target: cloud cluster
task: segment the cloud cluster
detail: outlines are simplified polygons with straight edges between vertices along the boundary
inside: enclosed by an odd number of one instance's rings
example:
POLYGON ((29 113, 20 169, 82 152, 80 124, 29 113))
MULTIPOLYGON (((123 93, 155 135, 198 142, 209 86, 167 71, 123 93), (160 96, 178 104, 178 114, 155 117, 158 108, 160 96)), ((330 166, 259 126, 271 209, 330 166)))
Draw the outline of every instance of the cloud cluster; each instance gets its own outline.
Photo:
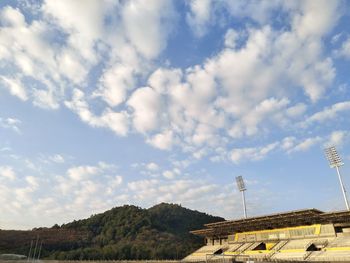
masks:
POLYGON ((0 41, 1 81, 11 94, 22 100, 31 99, 36 106, 46 108, 57 109, 71 87, 86 87, 88 83, 88 74, 98 65, 107 61, 104 73, 100 77, 100 91, 97 93, 111 105, 115 106, 121 101, 124 93, 132 85, 134 74, 141 74, 147 66, 148 60, 158 55, 165 47, 171 26, 170 20, 175 19, 171 1, 150 1, 146 4, 142 1, 130 1, 120 5, 118 2, 89 0, 90 1, 63 1, 57 2, 43 1, 36 11, 40 15, 39 19, 24 16, 20 9, 7 6, 1 10, 0 30, 1 34, 0 41), (144 26, 151 29, 147 31, 143 30, 144 26))
POLYGON ((346 59, 350 59, 350 38, 348 37, 341 45, 340 49, 335 51, 335 55, 338 57, 342 57, 346 59))
MULTIPOLYGON (((255 161, 262 160, 270 154, 280 151, 286 152, 288 154, 293 154, 297 152, 302 152, 306 151, 315 146, 321 147, 338 146, 342 143, 348 141, 350 137, 350 131, 346 130, 336 130, 324 136, 316 136, 299 139, 293 136, 286 137, 279 141, 274 142, 266 145, 255 147, 241 148, 237 148, 232 150, 229 157, 233 162, 237 164, 244 161, 255 161)), ((223 159, 226 157, 220 157, 223 159)))
MULTIPOLYGON (((0 220, 2 229, 20 226, 25 229, 39 226, 50 226, 56 223, 64 223, 79 218, 85 218, 92 214, 104 211, 112 207, 129 203, 144 207, 148 207, 161 202, 167 202, 178 203, 193 209, 198 209, 220 215, 240 217, 236 212, 240 206, 239 195, 238 191, 232 191, 232 186, 212 182, 209 178, 205 179, 189 178, 183 175, 158 177, 154 178, 131 180, 117 173, 118 168, 108 163, 100 162, 95 165, 86 165, 70 166, 62 173, 47 178, 47 173, 36 173, 36 175, 26 175, 30 170, 25 171, 15 169, 11 166, 0 166, 0 201, 4 204, 0 209, 0 220), (218 206, 208 208, 205 201, 213 197, 218 206), (12 219, 11 223, 4 222, 3 218, 12 219)), ((159 171, 160 167, 154 163, 140 165, 151 172, 159 171)), ((165 174, 176 173, 176 169, 171 170, 165 170, 165 174)), ((253 187, 257 182, 246 182, 253 187)))
MULTIPOLYGON (((145 143, 166 152, 163 156, 170 156, 170 165, 156 159, 134 164, 131 169, 136 176, 123 175, 114 165, 101 162, 93 164, 79 164, 66 154, 41 154, 38 160, 17 156, 5 146, 0 150, 11 162, 0 166, 0 215, 8 214, 14 225, 26 226, 25 222, 14 222, 26 218, 30 227, 36 226, 38 214, 46 218, 47 224, 65 222, 78 217, 85 217, 119 204, 131 203, 146 207, 158 202, 177 202, 189 207, 220 215, 230 215, 241 206, 236 193, 231 191, 232 185, 223 185, 204 170, 192 171, 189 166, 201 159, 237 165, 245 162, 262 160, 270 155, 282 153, 293 155, 313 148, 339 144, 350 139, 350 134, 344 124, 349 122, 343 117, 350 109, 348 98, 338 99, 331 98, 333 85, 338 83, 336 64, 340 58, 349 59, 349 38, 342 33, 335 35, 342 8, 341 1, 233 1, 191 0, 182 5, 175 1, 149 0, 112 1, 108 0, 44 1, 8 4, 0 9, 0 92, 6 96, 13 96, 15 103, 31 104, 42 109, 58 111, 65 107, 89 127, 108 129, 117 136, 141 136, 145 143), (199 50, 195 56, 202 56, 202 46, 207 36, 215 50, 195 62, 189 57, 185 64, 176 62, 174 48, 181 41, 199 50), (46 166, 60 167, 54 172, 45 173, 46 166), (208 198, 217 205, 206 208, 208 198), (337 119, 343 125, 333 125, 337 119), (14 164, 21 161, 23 168, 14 164), (218 32, 224 33, 218 39, 218 32), (20 217, 19 212, 26 214, 20 217)), ((2 116, 0 120, 0 132, 12 131, 21 134, 22 122, 18 118, 2 116)))
MULTIPOLYGON (((36 170, 34 175, 23 175, 33 173, 29 170, 17 170, 10 166, 0 166, 0 174, 1 188, 0 201, 5 205, 1 207, 1 214, 13 219, 13 225, 32 226, 30 227, 38 226, 37 222, 44 221, 46 225, 58 222, 65 222, 74 218, 81 217, 87 217, 92 213, 101 212, 119 203, 119 197, 117 193, 121 184, 123 183, 123 178, 116 173, 116 167, 112 165, 101 162, 94 166, 89 165, 73 166, 69 168, 62 174, 49 176, 36 170), (23 213, 20 218, 17 213, 23 213), (39 214, 44 220, 38 218, 39 214)), ((9 226, 0 226, 8 228, 9 226)))
POLYGON ((190 26, 191 28, 198 37, 202 37, 206 32, 208 27, 208 24, 210 24, 211 16, 213 15, 211 11, 212 7, 212 1, 210 0, 192 0, 190 1, 189 2, 190 9, 187 15, 187 22, 190 26))
POLYGON ((9 118, 11 117, 5 118, 1 118, 0 116, 0 126, 1 128, 10 129, 16 132, 17 133, 21 133, 19 126, 21 125, 21 121, 19 119, 15 118, 9 118))
MULTIPOLYGON (((231 37, 230 44, 215 56, 206 60, 203 64, 185 69, 159 68, 148 79, 149 86, 135 90, 128 101, 133 111, 131 115, 134 128, 139 132, 146 134, 147 141, 156 147, 167 150, 175 143, 180 144, 184 151, 192 152, 194 156, 201 158, 211 151, 226 147, 227 141, 234 139, 256 136, 259 132, 268 133, 271 127, 282 128, 290 122, 302 117, 308 103, 316 103, 323 95, 334 79, 335 74, 331 58, 324 57, 322 47, 322 37, 329 32, 335 22, 333 14, 337 12, 337 5, 331 4, 328 9, 308 3, 289 7, 291 31, 279 31, 269 26, 258 28, 247 28, 246 39, 239 40, 239 35, 231 37), (293 104, 292 90, 300 86, 305 95, 305 103, 293 104), (310 25, 309 18, 322 21, 318 26, 310 25), (319 11, 325 16, 320 18, 319 11), (240 41, 240 46, 233 42, 240 41)), ((191 2, 192 7, 196 6, 197 2, 191 2)), ((228 32, 232 35, 232 30, 228 32)))
MULTIPOLYGON (((246 28, 244 34, 240 34, 232 29, 228 29, 225 39, 226 47, 203 63, 186 69, 159 68, 149 78, 147 90, 153 94, 152 98, 166 103, 166 107, 154 101, 151 107, 142 110, 144 116, 148 114, 150 123, 138 121, 139 115, 132 115, 136 129, 142 132, 149 130, 149 136, 163 138, 163 132, 170 133, 173 141, 181 145, 185 152, 189 152, 200 158, 211 152, 227 147, 227 142, 269 134, 272 127, 282 131, 296 121, 302 119, 308 105, 317 103, 325 94, 335 78, 335 69, 331 58, 325 56, 322 44, 322 39, 336 23, 338 7, 336 1, 329 5, 315 5, 310 2, 282 6, 289 15, 289 30, 278 30, 268 25, 255 28, 246 28), (297 88, 304 93, 304 102, 295 103, 294 93, 297 88), (160 127, 161 133, 153 135, 155 126, 160 127), (319 21, 316 26, 312 21, 319 21)), ((282 3, 276 3, 265 8, 270 11, 282 3)), ((193 1, 190 7, 202 9, 197 2, 193 1)), ((148 139, 155 147, 159 146, 148 139)), ((202 11, 198 11, 199 18, 202 11)), ((200 28, 202 23, 198 21, 200 28)), ((140 92, 136 90, 136 95, 140 92)))
POLYGON ((94 127, 105 127, 110 129, 117 134, 121 136, 126 135, 128 131, 129 127, 127 113, 124 111, 120 112, 116 112, 111 109, 107 107, 104 111, 100 116, 96 116, 90 109, 89 105, 85 99, 85 93, 79 89, 73 89, 73 98, 69 101, 65 101, 65 104, 68 108, 77 113, 81 120, 85 122, 94 127))
POLYGON ((0 176, 2 179, 15 180, 16 178, 15 172, 14 172, 12 167, 8 166, 0 166, 0 176))
MULTIPOLYGON (((35 105, 44 108, 57 109, 63 105, 78 115, 82 121, 93 127, 106 128, 120 136, 136 133, 144 137, 145 142, 161 150, 170 150, 176 147, 198 159, 211 155, 213 161, 218 156, 228 155, 234 162, 244 155, 256 159, 275 148, 274 144, 253 149, 235 150, 242 140, 267 136, 276 130, 283 132, 292 128, 294 122, 302 121, 306 112, 323 98, 336 77, 333 58, 326 53, 323 41, 338 22, 341 7, 338 1, 316 3, 312 1, 283 2, 275 1, 257 3, 253 1, 191 1, 186 4, 188 11, 184 18, 197 37, 203 37, 210 26, 220 24, 226 27, 222 48, 201 63, 184 68, 175 68, 158 62, 180 17, 174 2, 153 0, 147 2, 136 0, 119 2, 91 0, 73 2, 66 0, 60 2, 44 1, 36 9, 38 16, 26 17, 20 9, 8 6, 1 10, 0 45, 0 80, 9 93, 24 101, 29 100, 35 105), (236 19, 247 19, 254 22, 238 29, 228 26, 236 19), (271 16, 278 11, 286 15, 280 25, 269 23, 271 16), (220 22, 220 11, 224 19, 220 22)), ((324 112, 312 115, 305 123, 315 123, 348 108, 345 102, 336 105, 324 112)))
POLYGON ((339 102, 332 105, 323 109, 322 111, 317 112, 310 116, 304 121, 301 124, 301 126, 306 126, 306 127, 314 123, 324 123, 328 121, 339 119, 339 114, 345 111, 349 111, 350 109, 350 101, 342 101, 344 102, 339 102))

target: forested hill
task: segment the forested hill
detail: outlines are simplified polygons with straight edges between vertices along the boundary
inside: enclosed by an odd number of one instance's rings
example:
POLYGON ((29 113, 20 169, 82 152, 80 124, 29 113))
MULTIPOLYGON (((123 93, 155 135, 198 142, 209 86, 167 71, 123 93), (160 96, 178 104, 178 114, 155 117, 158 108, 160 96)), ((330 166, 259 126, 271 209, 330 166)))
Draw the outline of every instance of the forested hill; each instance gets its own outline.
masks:
MULTIPOLYGON (((78 238, 73 242, 54 242, 45 244, 45 238, 43 238, 43 256, 47 258, 58 259, 181 259, 202 245, 203 245, 203 240, 189 233, 190 230, 203 228, 203 224, 225 220, 223 218, 211 216, 200 212, 191 210, 178 205, 163 203, 148 209, 144 209, 134 206, 126 205, 121 207, 117 207, 100 214, 94 215, 87 219, 75 221, 61 226, 56 225, 49 230, 59 233, 69 232, 76 233, 78 238)), ((26 249, 30 249, 23 243, 20 248, 8 248, 4 251, 0 252, 14 253, 19 252, 24 253, 26 249)), ((3 231, 0 231, 0 244, 6 240, 1 240, 3 231)))

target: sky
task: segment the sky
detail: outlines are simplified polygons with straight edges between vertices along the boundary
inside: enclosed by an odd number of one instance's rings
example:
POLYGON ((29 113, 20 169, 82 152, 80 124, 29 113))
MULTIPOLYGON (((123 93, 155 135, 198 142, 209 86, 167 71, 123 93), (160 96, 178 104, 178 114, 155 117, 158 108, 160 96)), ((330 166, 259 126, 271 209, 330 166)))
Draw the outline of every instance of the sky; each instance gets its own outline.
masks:
POLYGON ((155 0, 59 0, 1 0, 0 8, 0 229, 27 229, 65 223, 126 204, 147 208, 162 202, 174 203, 228 219, 243 218, 241 195, 235 186, 235 176, 243 175, 247 187, 246 195, 248 217, 298 209, 315 208, 326 211, 341 210, 345 207, 335 170, 329 167, 323 149, 335 144, 345 164, 341 169, 345 185, 350 190, 350 2, 325 0, 313 1, 269 1, 191 0, 187 1, 155 0))

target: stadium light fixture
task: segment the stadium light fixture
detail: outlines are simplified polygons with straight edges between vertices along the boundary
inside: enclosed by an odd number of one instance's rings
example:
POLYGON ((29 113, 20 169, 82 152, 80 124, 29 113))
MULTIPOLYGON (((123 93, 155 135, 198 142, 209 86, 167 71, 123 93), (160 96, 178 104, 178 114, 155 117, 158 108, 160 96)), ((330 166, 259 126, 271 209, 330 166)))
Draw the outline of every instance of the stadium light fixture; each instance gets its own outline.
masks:
POLYGON ((337 173, 338 177, 341 187, 343 195, 347 210, 350 211, 349 206, 347 198, 346 191, 345 187, 343 183, 339 168, 344 164, 335 147, 336 146, 332 146, 325 149, 325 154, 331 168, 336 168, 337 173))
POLYGON ((237 178, 236 176, 236 180, 237 186, 242 195, 243 209, 244 214, 244 218, 247 218, 246 204, 245 201, 245 193, 246 189, 245 184, 243 180, 243 177, 242 176, 238 176, 237 178))

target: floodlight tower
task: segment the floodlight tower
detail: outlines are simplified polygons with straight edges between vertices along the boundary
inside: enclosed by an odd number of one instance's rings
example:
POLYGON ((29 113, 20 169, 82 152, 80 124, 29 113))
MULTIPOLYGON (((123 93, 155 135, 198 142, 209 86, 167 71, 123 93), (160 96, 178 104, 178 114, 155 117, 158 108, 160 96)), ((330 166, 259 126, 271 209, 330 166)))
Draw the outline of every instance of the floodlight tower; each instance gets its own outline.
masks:
POLYGON ((246 204, 245 201, 245 193, 246 189, 242 176, 238 176, 237 178, 236 176, 236 180, 237 186, 242 195, 243 208, 244 214, 244 218, 247 218, 246 204))
POLYGON ((339 168, 340 168, 340 166, 344 165, 341 158, 338 154, 337 150, 336 150, 335 146, 330 146, 332 147, 329 147, 324 150, 325 152, 326 158, 328 159, 330 167, 332 168, 336 168, 337 173, 338 177, 341 187, 343 195, 347 210, 350 211, 346 193, 346 190, 343 183, 339 168))

